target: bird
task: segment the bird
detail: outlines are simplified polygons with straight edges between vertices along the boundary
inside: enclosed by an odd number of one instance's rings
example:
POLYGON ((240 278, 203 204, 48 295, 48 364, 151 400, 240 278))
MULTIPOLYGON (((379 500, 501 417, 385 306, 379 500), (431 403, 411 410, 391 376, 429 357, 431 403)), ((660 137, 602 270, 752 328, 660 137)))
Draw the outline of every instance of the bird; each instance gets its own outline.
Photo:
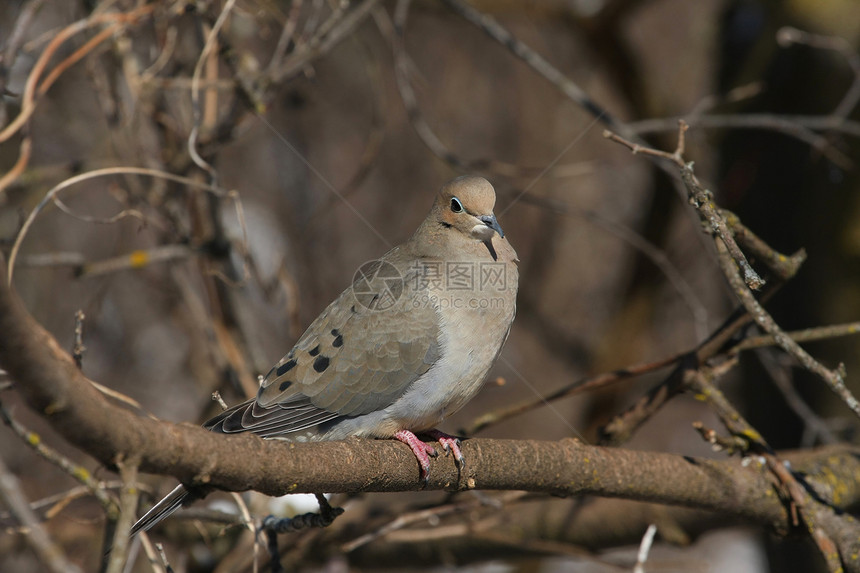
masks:
MULTIPOLYGON (((290 351, 262 378, 256 397, 227 409, 203 424, 209 431, 227 434, 249 431, 264 438, 296 441, 339 440, 349 437, 394 438, 410 446, 419 464, 421 477, 426 482, 435 448, 419 439, 416 433, 432 437, 463 468, 465 463, 458 438, 434 429, 476 395, 508 336, 515 316, 518 284, 518 258, 493 213, 496 198, 493 186, 482 176, 461 176, 442 186, 426 218, 408 240, 357 270, 352 283, 312 322, 290 351)), ((180 484, 132 525, 131 534, 149 529, 175 511, 200 496, 180 484)))

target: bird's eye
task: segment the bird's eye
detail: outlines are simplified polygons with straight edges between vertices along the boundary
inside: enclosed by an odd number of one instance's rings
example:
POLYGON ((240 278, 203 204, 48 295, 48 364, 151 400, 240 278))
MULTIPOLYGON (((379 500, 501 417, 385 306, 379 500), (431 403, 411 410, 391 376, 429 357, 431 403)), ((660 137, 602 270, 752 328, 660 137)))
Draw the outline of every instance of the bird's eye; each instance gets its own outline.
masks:
POLYGON ((452 212, 456 213, 460 213, 464 211, 464 207, 458 198, 452 196, 450 207, 452 212))

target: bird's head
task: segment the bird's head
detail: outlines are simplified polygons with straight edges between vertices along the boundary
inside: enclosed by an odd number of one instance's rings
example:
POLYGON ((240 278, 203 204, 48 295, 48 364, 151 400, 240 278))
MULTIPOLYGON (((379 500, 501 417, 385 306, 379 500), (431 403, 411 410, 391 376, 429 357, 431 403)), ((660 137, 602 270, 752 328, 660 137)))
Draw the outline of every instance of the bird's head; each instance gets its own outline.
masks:
POLYGON ((472 238, 483 242, 490 241, 496 232, 503 238, 504 234, 493 213, 493 209, 496 199, 494 189, 486 179, 476 176, 462 176, 443 186, 436 200, 434 210, 438 218, 438 224, 445 228, 456 230, 472 238))

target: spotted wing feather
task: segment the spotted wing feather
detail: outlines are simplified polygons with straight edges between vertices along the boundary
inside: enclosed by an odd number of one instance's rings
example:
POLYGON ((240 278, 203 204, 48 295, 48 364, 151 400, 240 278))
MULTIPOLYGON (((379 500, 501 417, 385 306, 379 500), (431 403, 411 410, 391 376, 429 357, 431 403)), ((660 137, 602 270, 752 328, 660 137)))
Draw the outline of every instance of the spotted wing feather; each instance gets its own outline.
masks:
POLYGON ((266 376, 255 399, 229 409, 205 424, 208 429, 227 433, 249 431, 268 437, 303 431, 337 419, 358 416, 387 408, 439 359, 439 317, 432 305, 414 305, 415 300, 408 288, 406 275, 399 291, 388 293, 390 305, 374 305, 372 299, 354 292, 354 287, 359 286, 363 292, 383 292, 390 288, 390 279, 383 277, 365 277, 346 290, 321 313, 300 338, 292 350, 277 363, 266 376))

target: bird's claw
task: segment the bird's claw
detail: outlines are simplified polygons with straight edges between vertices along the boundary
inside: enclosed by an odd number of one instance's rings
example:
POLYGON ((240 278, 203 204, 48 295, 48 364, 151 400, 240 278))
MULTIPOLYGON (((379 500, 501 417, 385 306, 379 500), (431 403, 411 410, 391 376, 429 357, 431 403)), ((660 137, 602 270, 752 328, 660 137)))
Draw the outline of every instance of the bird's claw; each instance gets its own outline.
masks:
POLYGON ((457 464, 461 470, 465 467, 465 459, 460 448, 461 441, 458 437, 449 435, 437 430, 432 430, 429 434, 432 438, 439 442, 446 455, 451 454, 455 459, 457 464))
POLYGON ((402 430, 395 433, 394 437, 409 446, 419 463, 420 467, 420 475, 423 483, 426 487, 429 479, 430 461, 430 457, 437 457, 438 453, 434 447, 422 441, 410 431, 406 430, 402 430))
MULTIPOLYGON (((430 458, 438 457, 438 452, 433 446, 422 441, 413 432, 406 430, 400 430, 393 435, 396 439, 408 445, 419 462, 421 479, 425 487, 429 482, 430 458)), ((433 430, 427 433, 439 443, 446 455, 452 454, 461 472, 465 467, 465 459, 460 448, 460 439, 437 430, 433 430)))

